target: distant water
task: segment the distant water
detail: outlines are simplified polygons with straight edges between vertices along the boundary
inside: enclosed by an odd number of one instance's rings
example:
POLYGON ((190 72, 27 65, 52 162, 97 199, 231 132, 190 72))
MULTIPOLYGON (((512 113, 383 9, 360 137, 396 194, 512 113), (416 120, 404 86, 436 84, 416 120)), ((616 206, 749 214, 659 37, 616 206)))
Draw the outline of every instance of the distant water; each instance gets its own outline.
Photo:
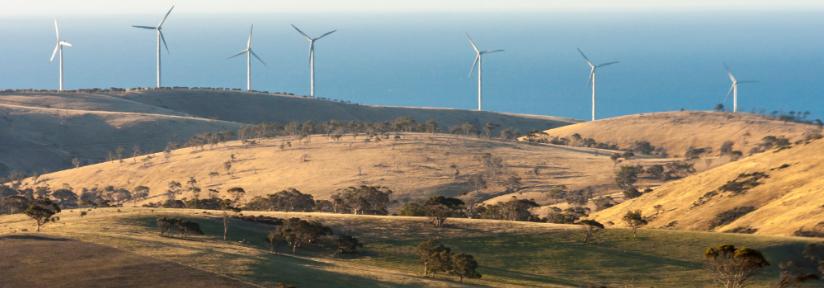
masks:
MULTIPOLYGON (((623 63, 605 68, 599 73, 599 117, 645 112, 684 109, 709 109, 724 98, 730 85, 721 64, 729 62, 740 79, 762 82, 741 87, 740 105, 744 111, 811 111, 813 118, 824 118, 824 12, 767 13, 763 12, 616 13, 476 14, 359 14, 187 15, 181 6, 166 23, 165 33, 172 53, 164 54, 165 86, 244 87, 245 63, 241 58, 226 60, 244 47, 250 23, 255 23, 255 49, 269 65, 255 64, 255 89, 308 94, 307 43, 287 25, 294 22, 312 35, 338 28, 339 32, 317 43, 317 95, 368 104, 446 107, 469 109, 475 108, 475 80, 466 78, 473 55, 462 33, 469 31, 484 49, 506 49, 505 53, 490 55, 485 59, 485 109, 495 111, 566 116, 586 119, 589 115, 589 89, 586 85, 588 69, 574 48, 582 47, 596 63, 617 60, 623 63)), ((154 86, 154 33, 129 27, 133 25, 156 25, 159 14, 118 17, 73 17, 60 19, 64 38, 76 46, 66 49, 66 88, 154 86)), ((57 66, 48 62, 54 39, 51 18, 11 18, 0 19, 0 88, 54 88, 57 84, 57 66)))

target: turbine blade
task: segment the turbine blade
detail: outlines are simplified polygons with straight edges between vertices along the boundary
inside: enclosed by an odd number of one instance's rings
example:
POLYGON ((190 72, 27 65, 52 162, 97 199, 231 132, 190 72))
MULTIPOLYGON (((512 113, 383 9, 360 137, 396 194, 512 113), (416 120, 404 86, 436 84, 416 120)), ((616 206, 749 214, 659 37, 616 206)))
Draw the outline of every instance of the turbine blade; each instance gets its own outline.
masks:
POLYGON ((465 33, 467 38, 469 41, 473 49, 476 53, 480 53, 480 51, 478 47, 475 42, 468 33, 465 33))
POLYGON ((59 45, 70 47, 73 47, 71 43, 63 41, 61 41, 60 40, 59 45))
POLYGON ((733 92, 733 90, 736 84, 732 84, 728 92, 724 98, 724 100, 720 103, 726 103, 730 96, 733 92))
POLYGON ((240 52, 229 57, 227 57, 227 59, 231 59, 242 55, 246 53, 247 53, 248 50, 244 50, 240 52))
POLYGON ((173 5, 168 11, 165 15, 161 21, 158 25, 158 28, 162 28, 163 25, 167 19, 174 8, 175 6, 173 5))
POLYGON ((592 84, 592 80, 595 76, 595 69, 591 69, 587 82, 585 86, 588 87, 592 84))
POLYGON ((606 66, 612 65, 620 63, 620 61, 611 61, 613 62, 609 62, 601 64, 596 66, 596 68, 600 68, 606 66))
POLYGON ((146 26, 136 25, 132 25, 132 27, 137 28, 144 29, 157 30, 157 27, 146 26))
POLYGON ((338 30, 334 30, 329 32, 328 32, 318 37, 313 39, 314 40, 319 40, 323 38, 336 32, 338 30))
POLYGON ((303 31, 293 24, 290 24, 296 31, 302 35, 303 35, 306 39, 311 40, 313 39, 305 33, 303 31))
POLYGON ((485 54, 489 54, 496 53, 504 52, 504 50, 502 49, 496 49, 498 50, 486 51, 485 54))
POLYGON ((58 24, 57 19, 54 19, 54 25, 56 34, 56 38, 59 43, 60 40, 60 33, 58 24))
POLYGON ((591 64, 591 61, 586 55, 580 48, 576 48, 577 50, 580 54, 586 61, 587 62, 591 64))
POLYGON ((251 25, 250 30, 249 36, 247 40, 247 49, 251 49, 252 45, 253 29, 254 25, 251 25))
POLYGON ((477 53, 470 70, 468 74, 468 78, 471 78, 475 69, 477 66, 481 56, 479 53, 477 53))
POLYGON ((730 67, 725 63, 723 65, 730 81, 735 82, 737 82, 737 80, 732 71, 730 67))
POLYGON ((59 43, 55 45, 52 55, 51 54, 50 62, 53 62, 54 58, 55 58, 60 47, 60 45, 59 43))
POLYGON ((263 61, 254 51, 250 49, 249 51, 252 55, 253 56, 264 65, 266 66, 267 65, 266 62, 263 61))
POLYGON ((160 35, 161 42, 162 42, 168 54, 170 52, 164 35, 162 31, 158 30, 158 31, 160 35))

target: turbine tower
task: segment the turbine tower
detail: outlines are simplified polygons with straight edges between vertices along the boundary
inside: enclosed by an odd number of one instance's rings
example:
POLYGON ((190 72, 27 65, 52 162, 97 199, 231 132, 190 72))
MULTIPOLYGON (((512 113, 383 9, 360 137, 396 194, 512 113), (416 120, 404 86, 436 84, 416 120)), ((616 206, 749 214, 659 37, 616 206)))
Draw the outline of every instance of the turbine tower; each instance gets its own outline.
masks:
POLYGON ((64 64, 63 57, 63 47, 72 47, 72 44, 62 40, 60 36, 60 32, 57 20, 55 18, 54 23, 56 35, 56 44, 50 59, 50 63, 53 62, 55 57, 59 54, 59 86, 58 91, 64 91, 64 85, 63 68, 64 64))
POLYGON ((309 59, 310 81, 310 96, 313 97, 315 96, 315 43, 316 41, 336 32, 338 30, 333 30, 329 32, 325 33, 320 36, 315 38, 311 37, 296 26, 292 24, 290 25, 309 42, 309 59))
POLYGON ((238 53, 234 55, 227 58, 228 59, 234 58, 245 54, 246 58, 247 69, 246 70, 247 74, 246 89, 248 91, 252 90, 252 63, 251 58, 253 57, 265 65, 267 64, 253 51, 252 45, 253 29, 253 24, 250 29, 249 35, 247 41, 246 48, 238 53))
POLYGON ((597 70, 602 67, 619 63, 621 62, 617 61, 607 62, 602 64, 596 65, 592 62, 580 48, 578 48, 578 51, 584 59, 590 68, 588 84, 591 85, 592 93, 592 103, 591 120, 594 121, 596 120, 596 82, 597 70))
POLYGON ((161 41, 168 54, 169 51, 164 35, 162 31, 163 25, 174 8, 174 4, 168 11, 156 27, 151 26, 147 26, 133 25, 133 27, 143 29, 147 29, 156 31, 156 88, 160 88, 162 84, 161 79, 161 41))
POLYGON ((501 49, 493 50, 480 50, 475 42, 467 32, 466 36, 471 46, 475 53, 475 58, 470 71, 468 77, 471 77, 476 67, 478 72, 477 76, 478 80, 478 85, 477 89, 478 97, 477 110, 482 111, 483 82, 483 75, 482 71, 483 65, 483 55, 501 52, 505 51, 501 49))
POLYGON ((749 80, 743 81, 739 81, 734 75, 729 67, 725 64, 724 66, 729 78, 731 82, 731 86, 729 91, 726 96, 724 101, 725 103, 727 98, 732 94, 733 98, 733 111, 734 113, 738 112, 738 87, 740 84, 744 84, 757 83, 758 81, 749 80))

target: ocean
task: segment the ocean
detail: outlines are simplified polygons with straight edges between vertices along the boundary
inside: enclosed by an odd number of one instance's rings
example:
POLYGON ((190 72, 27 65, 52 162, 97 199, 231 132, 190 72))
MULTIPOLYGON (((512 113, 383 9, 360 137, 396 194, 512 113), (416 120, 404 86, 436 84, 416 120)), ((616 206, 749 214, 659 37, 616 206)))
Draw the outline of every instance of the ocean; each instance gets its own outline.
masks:
MULTIPOLYGON (((773 12, 751 11, 516 13, 387 13, 204 15, 188 14, 179 6, 163 27, 170 53, 163 52, 164 86, 245 88, 245 62, 243 58, 225 59, 244 48, 250 24, 255 24, 254 49, 268 64, 254 63, 253 89, 308 94, 308 43, 288 25, 295 24, 314 36, 337 28, 338 32, 317 42, 317 96, 366 104, 441 107, 473 110, 476 105, 476 79, 467 77, 474 55, 463 33, 469 32, 483 49, 506 49, 503 53, 487 55, 484 60, 484 108, 490 111, 550 115, 588 119, 590 111, 590 89, 587 84, 588 67, 575 49, 580 46, 594 62, 622 61, 598 71, 598 118, 637 113, 686 109, 708 110, 724 99, 730 85, 722 64, 729 64, 739 79, 760 81, 741 86, 739 102, 741 112, 810 111, 810 118, 824 118, 824 32, 824 11, 773 12)), ((129 27, 133 25, 156 25, 162 16, 162 10, 156 15, 105 16, 99 15, 59 17, 63 39, 75 45, 65 49, 66 88, 143 87, 154 86, 154 32, 129 27)), ((53 18, 28 16, 0 18, 0 89, 35 88, 52 89, 57 87, 57 63, 48 62, 54 43, 53 18)))

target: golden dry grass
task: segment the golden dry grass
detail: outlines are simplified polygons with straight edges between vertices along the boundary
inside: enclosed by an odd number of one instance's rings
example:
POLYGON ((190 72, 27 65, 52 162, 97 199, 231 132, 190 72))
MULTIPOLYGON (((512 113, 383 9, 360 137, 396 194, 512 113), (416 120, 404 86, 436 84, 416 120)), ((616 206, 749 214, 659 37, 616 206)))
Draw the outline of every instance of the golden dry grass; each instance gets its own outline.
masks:
POLYGON ((593 217, 601 221, 611 221, 620 226, 624 225, 620 218, 629 210, 638 210, 649 216, 656 214, 654 206, 663 205, 663 211, 652 219, 648 227, 660 227, 669 226, 676 229, 707 230, 713 218, 720 213, 737 207, 752 206, 755 210, 728 224, 715 228, 715 231, 727 231, 732 229, 749 227, 757 230, 756 234, 773 235, 791 235, 800 228, 812 229, 824 222, 824 198, 821 197, 824 192, 824 140, 818 140, 808 144, 798 144, 789 149, 761 153, 711 170, 660 186, 651 193, 597 213, 593 217), (759 181, 759 185, 743 193, 720 192, 718 188, 742 174, 743 173, 765 172, 770 177, 759 181), (718 195, 708 198, 705 204, 692 207, 706 192, 717 191, 718 195))
POLYGON ((0 153, 0 175, 7 175, 14 170, 29 173, 71 168, 73 157, 85 163, 96 163, 105 160, 108 153, 122 146, 130 156, 133 147, 138 146, 142 152, 162 151, 170 141, 180 145, 198 133, 221 131, 234 131, 243 125, 270 122, 309 121, 322 122, 333 120, 343 122, 355 120, 371 122, 388 121, 401 116, 411 117, 420 122, 435 119, 444 130, 464 122, 473 122, 479 125, 489 122, 518 129, 522 132, 566 125, 575 121, 557 117, 509 114, 451 109, 389 107, 358 105, 282 95, 205 90, 148 90, 128 92, 40 92, 22 91, 0 92, 0 148, 9 153, 0 153))
MULTIPOLYGON (((318 199, 326 199, 338 189, 364 184, 386 186, 393 190, 392 200, 420 199, 435 195, 460 196, 466 199, 508 199, 512 196, 540 201, 549 201, 547 193, 552 185, 565 185, 572 189, 594 186, 606 190, 613 189, 613 163, 608 157, 589 149, 548 146, 451 135, 411 133, 401 135, 401 140, 385 139, 379 142, 364 142, 365 136, 346 135, 338 143, 323 136, 313 136, 303 140, 284 138, 259 140, 253 145, 244 145, 236 141, 213 146, 186 148, 172 151, 167 161, 163 153, 111 162, 103 163, 42 175, 37 185, 48 185, 54 188, 68 185, 77 189, 110 185, 130 189, 141 184, 150 187, 152 196, 163 195, 170 181, 177 181, 185 185, 190 177, 195 177, 203 191, 200 197, 205 197, 208 188, 223 192, 232 187, 243 187, 247 192, 246 200, 292 187, 313 195, 318 199), (475 190, 468 182, 471 175, 480 174, 486 170, 481 158, 487 153, 502 159, 504 164, 494 179, 488 179, 489 185, 479 193, 466 193, 475 190), (507 195, 500 183, 494 182, 510 175, 516 175, 522 178, 524 190, 507 195), (233 155, 235 159, 228 171, 224 165, 233 155), (281 149, 281 145, 288 142, 292 144, 281 149), (533 173, 535 167, 540 168, 538 174, 533 173)), ((193 194, 185 193, 181 197, 192 198, 193 194)), ((28 179, 27 184, 32 186, 32 179, 28 179)))
POLYGON ((785 136, 793 142, 803 138, 805 134, 820 130, 818 126, 776 120, 748 113, 730 113, 686 111, 682 112, 666 112, 637 114, 599 120, 592 122, 584 122, 552 129, 544 131, 550 136, 569 138, 576 133, 585 138, 592 138, 599 142, 616 144, 623 148, 627 148, 637 141, 645 140, 657 147, 664 147, 671 156, 683 156, 687 149, 691 147, 699 148, 710 147, 717 154, 721 145, 726 141, 734 141, 734 149, 742 151, 745 155, 766 136, 785 136))

